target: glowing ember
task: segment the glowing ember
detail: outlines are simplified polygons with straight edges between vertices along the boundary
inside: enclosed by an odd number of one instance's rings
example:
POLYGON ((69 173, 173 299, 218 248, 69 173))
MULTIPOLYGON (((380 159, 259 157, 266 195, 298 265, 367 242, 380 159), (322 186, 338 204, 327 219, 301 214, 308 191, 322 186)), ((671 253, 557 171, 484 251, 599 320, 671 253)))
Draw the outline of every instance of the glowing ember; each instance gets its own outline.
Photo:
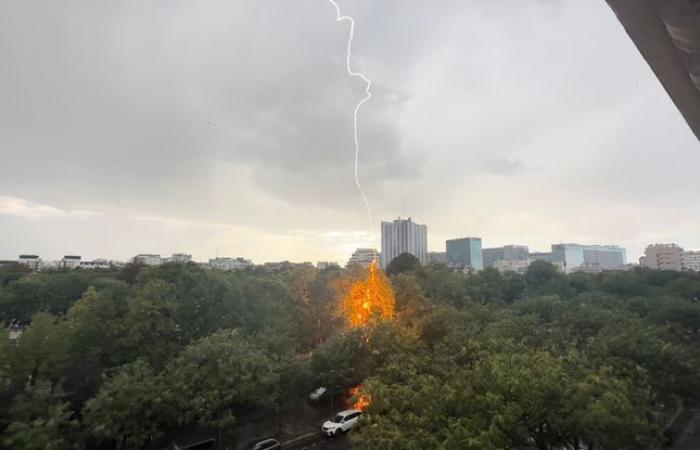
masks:
POLYGON ((378 268, 375 260, 370 265, 367 279, 356 282, 351 289, 348 296, 344 300, 342 306, 344 314, 348 319, 350 326, 354 327, 358 327, 366 325, 375 318, 384 319, 392 319, 394 316, 395 300, 392 288, 389 281, 383 273, 378 268))
POLYGON ((355 387, 350 390, 351 397, 350 399, 355 409, 364 410, 371 404, 371 398, 368 394, 361 392, 362 385, 355 387))

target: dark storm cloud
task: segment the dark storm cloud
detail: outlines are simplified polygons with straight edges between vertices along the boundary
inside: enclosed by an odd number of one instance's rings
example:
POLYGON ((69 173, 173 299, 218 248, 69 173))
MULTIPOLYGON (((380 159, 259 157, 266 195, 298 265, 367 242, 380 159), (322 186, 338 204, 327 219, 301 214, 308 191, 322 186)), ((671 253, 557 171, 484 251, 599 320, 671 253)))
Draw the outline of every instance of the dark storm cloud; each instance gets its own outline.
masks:
MULTIPOLYGON (((165 204, 188 208, 188 203, 207 195, 209 169, 222 160, 251 168, 255 186, 236 185, 236 189, 262 190, 270 196, 328 206, 352 194, 352 110, 363 86, 347 76, 344 69, 344 47, 348 27, 335 22, 332 8, 325 2, 86 2, 64 4, 17 2, 7 4, 0 28, 4 64, 0 75, 4 104, 1 117, 2 148, 10 160, 0 168, 0 191, 61 206, 104 202, 165 204)), ((379 86, 361 118, 363 142, 363 170, 368 186, 381 176, 390 180, 406 173, 395 117, 407 94, 379 86)))
MULTIPOLYGON (((335 10, 326 0, 68 1, 7 0, 0 14, 0 245, 7 258, 18 252, 86 248, 96 255, 126 257, 139 251, 188 250, 203 258, 219 251, 262 258, 345 258, 353 246, 377 245, 365 231, 364 207, 353 182, 352 110, 363 94, 363 84, 345 73, 346 24, 335 22, 335 10), (111 243, 85 236, 95 229, 104 230, 111 243)), ((545 249, 550 242, 573 240, 629 245, 632 255, 650 240, 667 238, 693 247, 693 225, 699 222, 695 168, 700 162, 698 144, 605 2, 517 0, 464 1, 344 0, 340 7, 357 19, 352 65, 372 78, 374 95, 360 112, 360 176, 378 220, 407 212, 430 226, 430 246, 439 250, 446 236, 481 235, 491 244, 522 243, 545 249), (684 217, 673 225, 662 217, 684 217)))

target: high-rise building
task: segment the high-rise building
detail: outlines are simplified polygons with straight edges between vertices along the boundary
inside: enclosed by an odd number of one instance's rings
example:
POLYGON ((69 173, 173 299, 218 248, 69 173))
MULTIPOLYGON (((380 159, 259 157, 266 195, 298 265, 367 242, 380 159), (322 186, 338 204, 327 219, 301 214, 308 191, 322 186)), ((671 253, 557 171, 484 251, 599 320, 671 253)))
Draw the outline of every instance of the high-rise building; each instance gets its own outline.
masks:
POLYGON ((507 260, 508 261, 526 261, 529 257, 529 250, 528 246, 518 245, 505 245, 507 246, 492 248, 486 248, 482 250, 484 267, 493 267, 497 261, 507 260))
POLYGON ((368 268, 369 266, 375 258, 379 258, 379 254, 376 249, 372 248, 358 248, 351 256, 345 266, 349 267, 356 264, 364 268, 368 268))
POLYGON ((682 260, 683 270, 687 270, 691 271, 700 272, 700 251, 684 251, 682 256, 682 260))
POLYGON ((681 271, 683 268, 683 249, 679 246, 675 244, 653 244, 646 247, 643 262, 644 266, 652 269, 661 270, 681 271))
POLYGON ((552 244, 551 248, 552 261, 560 262, 566 272, 571 272, 582 267, 591 268, 598 268, 601 270, 619 270, 623 269, 626 263, 626 250, 621 247, 613 245, 592 245, 570 244, 552 244))
POLYGON ((381 262, 383 269, 397 256, 404 253, 408 253, 413 255, 423 264, 427 262, 427 226, 414 223, 411 218, 405 219, 398 218, 392 222, 382 222, 381 225, 381 262))
POLYGON ((484 269, 482 249, 482 240, 478 237, 467 237, 458 239, 446 240, 447 260, 449 264, 478 271, 484 269))

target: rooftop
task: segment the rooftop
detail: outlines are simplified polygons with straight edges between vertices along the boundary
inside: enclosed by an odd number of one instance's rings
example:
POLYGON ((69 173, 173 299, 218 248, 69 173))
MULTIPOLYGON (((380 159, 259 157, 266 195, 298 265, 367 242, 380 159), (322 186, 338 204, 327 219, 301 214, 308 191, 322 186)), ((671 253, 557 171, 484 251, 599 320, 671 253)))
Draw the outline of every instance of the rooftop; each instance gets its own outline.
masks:
POLYGON ((694 0, 606 0, 632 40, 655 74, 690 127, 696 136, 700 140, 700 3, 694 0))

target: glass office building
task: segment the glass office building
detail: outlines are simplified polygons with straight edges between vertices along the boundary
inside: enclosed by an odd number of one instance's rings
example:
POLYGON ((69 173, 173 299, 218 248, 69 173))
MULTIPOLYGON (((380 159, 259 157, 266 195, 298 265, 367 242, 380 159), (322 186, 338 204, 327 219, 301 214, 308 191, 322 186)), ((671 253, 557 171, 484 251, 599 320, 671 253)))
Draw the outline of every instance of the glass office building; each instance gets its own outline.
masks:
POLYGON ((446 246, 447 260, 448 264, 469 268, 479 271, 484 269, 482 250, 482 242, 481 238, 475 237, 468 237, 466 238, 454 239, 446 241, 446 246))
POLYGON ((552 250, 552 260, 562 262, 565 272, 570 272, 575 269, 582 267, 596 267, 602 270, 618 270, 623 268, 626 263, 626 250, 621 247, 613 245, 591 245, 569 244, 555 244, 551 246, 552 250))

